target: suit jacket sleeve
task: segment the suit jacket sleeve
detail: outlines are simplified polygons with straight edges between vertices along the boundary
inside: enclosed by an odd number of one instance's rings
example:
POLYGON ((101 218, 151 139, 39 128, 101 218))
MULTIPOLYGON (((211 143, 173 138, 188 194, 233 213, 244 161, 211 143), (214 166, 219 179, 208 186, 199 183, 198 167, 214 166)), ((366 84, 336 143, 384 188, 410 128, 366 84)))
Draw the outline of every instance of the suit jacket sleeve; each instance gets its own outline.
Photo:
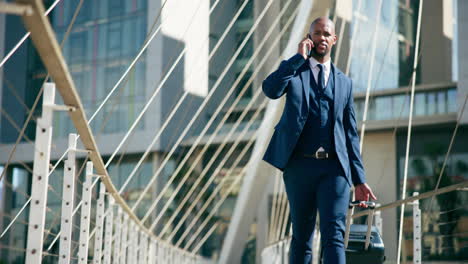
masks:
POLYGON ((283 94, 287 92, 287 89, 289 81, 294 76, 296 72, 306 61, 299 53, 289 59, 282 62, 277 70, 269 75, 262 83, 262 89, 266 96, 272 99, 276 99, 280 98, 283 94))
POLYGON ((361 184, 366 182, 365 177, 364 167, 363 166, 359 148, 360 148, 359 140, 359 136, 357 130, 357 126, 354 109, 353 96, 352 81, 351 86, 350 93, 348 96, 348 101, 346 107, 345 105, 343 120, 346 140, 346 144, 350 165, 352 182, 355 185, 361 184))

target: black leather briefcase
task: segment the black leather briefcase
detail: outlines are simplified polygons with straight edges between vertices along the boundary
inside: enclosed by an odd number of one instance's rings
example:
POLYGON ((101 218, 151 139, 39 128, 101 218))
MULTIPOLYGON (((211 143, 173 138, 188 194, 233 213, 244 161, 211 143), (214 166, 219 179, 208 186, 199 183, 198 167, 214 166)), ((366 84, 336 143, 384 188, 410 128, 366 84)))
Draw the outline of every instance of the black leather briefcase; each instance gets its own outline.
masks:
MULTIPOLYGON (((346 264, 382 264, 385 260, 384 244, 381 236, 376 226, 373 226, 373 218, 375 206, 376 206, 374 202, 364 202, 367 204, 369 213, 368 220, 366 225, 358 224, 352 224, 351 218, 353 214, 354 207, 359 205, 359 202, 350 202, 347 214, 345 236, 345 244, 346 264)), ((321 263, 323 263, 323 252, 322 248, 320 253, 321 257, 321 263)))
POLYGON ((351 218, 353 214, 354 207, 359 205, 359 201, 355 201, 350 203, 347 214, 345 236, 346 258, 346 264, 359 264, 363 263, 370 264, 379 264, 384 263, 385 259, 384 244, 381 236, 377 228, 373 224, 374 212, 376 205, 374 202, 365 202, 368 207, 367 225, 352 224, 351 218))
POLYGON ((353 224, 350 227, 348 245, 346 249, 346 264, 360 264, 364 263, 369 264, 379 264, 384 263, 385 259, 384 244, 378 229, 374 226, 371 227, 369 242, 367 249, 365 247, 366 243, 367 225, 353 224))

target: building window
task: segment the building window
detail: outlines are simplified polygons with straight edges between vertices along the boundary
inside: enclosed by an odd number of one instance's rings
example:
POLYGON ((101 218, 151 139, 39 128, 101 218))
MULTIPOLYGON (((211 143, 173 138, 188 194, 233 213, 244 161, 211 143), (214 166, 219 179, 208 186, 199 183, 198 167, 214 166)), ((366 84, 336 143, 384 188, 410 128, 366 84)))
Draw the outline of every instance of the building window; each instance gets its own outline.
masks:
POLYGON ((123 0, 110 0, 108 3, 109 12, 109 16, 117 16, 122 14, 124 10, 123 0))
POLYGON ((108 46, 107 44, 108 50, 108 57, 113 57, 120 56, 121 50, 122 41, 121 34, 121 23, 119 22, 117 23, 113 23, 109 25, 108 30, 108 36, 107 40, 108 46))
MULTIPOLYGON (((467 259, 466 250, 468 235, 464 226, 468 218, 468 209, 465 204, 468 199, 468 192, 457 190, 440 195, 435 196, 430 208, 431 199, 420 200, 420 205, 423 220, 422 237, 423 262, 433 260, 443 260, 447 261, 454 260, 462 261, 467 259)), ((407 185, 407 197, 416 192, 423 193, 434 189, 439 178, 441 170, 453 131, 453 127, 446 128, 441 127, 414 131, 411 136, 418 139, 411 143, 407 185)), ((468 126, 461 126, 457 134, 450 157, 447 162, 439 187, 441 188, 464 181, 468 179, 468 145, 463 143, 468 137, 468 126)), ((397 145, 398 197, 401 197, 401 188, 403 181, 407 136, 407 131, 401 130, 397 135, 397 145)), ((407 245, 412 245, 412 224, 405 225, 404 235, 408 241, 407 245)), ((405 212, 405 222, 409 224, 412 220, 412 206, 407 206, 405 212)), ((406 250, 411 257, 412 249, 408 246, 406 250)))

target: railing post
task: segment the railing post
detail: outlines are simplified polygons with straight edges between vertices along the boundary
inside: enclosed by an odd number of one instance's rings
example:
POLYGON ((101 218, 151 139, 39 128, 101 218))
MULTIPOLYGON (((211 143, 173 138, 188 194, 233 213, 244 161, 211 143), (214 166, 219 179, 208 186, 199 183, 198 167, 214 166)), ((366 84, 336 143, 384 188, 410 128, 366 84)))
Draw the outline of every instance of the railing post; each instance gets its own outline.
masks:
POLYGON ((180 260, 180 255, 178 251, 174 250, 173 251, 172 258, 172 262, 170 263, 181 263, 180 260))
POLYGON ((127 263, 135 261, 133 257, 133 255, 134 249, 133 251, 135 241, 134 240, 133 222, 129 220, 128 227, 128 234, 127 253, 127 263))
POLYGON ((69 134, 67 159, 64 163, 64 172, 62 197, 61 218, 61 231, 59 250, 59 264, 66 264, 70 263, 71 245, 73 224, 72 226, 73 218, 72 216, 73 212, 75 183, 76 152, 77 134, 69 134))
MULTIPOLYGON (((419 200, 416 200, 412 203, 413 207, 413 263, 416 264, 420 264, 422 259, 421 258, 421 211, 419 207, 419 200)), ((415 196, 419 195, 419 193, 414 191, 413 196, 415 196)))
POLYGON ((348 208, 346 220, 346 227, 345 233, 344 244, 345 250, 348 246, 348 244, 349 238, 350 228, 353 222, 352 216, 354 211, 354 207, 351 205, 349 205, 348 208))
POLYGON ((105 217, 105 226, 104 255, 104 259, 103 263, 105 264, 109 264, 111 263, 112 241, 113 228, 114 214, 113 210, 114 208, 114 201, 113 197, 109 195, 108 198, 108 211, 105 217))
POLYGON ((176 260, 176 252, 173 247, 169 246, 168 247, 168 263, 178 263, 174 260, 176 260))
POLYGON ((137 233, 136 228, 134 222, 131 221, 129 227, 129 241, 130 243, 128 247, 128 259, 127 263, 136 263, 137 258, 136 254, 137 246, 137 233))
POLYGON ((91 214, 91 195, 92 191, 91 190, 93 170, 93 165, 90 160, 86 165, 86 177, 83 183, 81 214, 80 227, 79 245, 78 258, 78 264, 88 264, 88 251, 89 231, 89 227, 91 214))
POLYGON ((100 264, 101 262, 102 254, 102 250, 103 238, 102 240, 103 234, 104 213, 105 201, 105 187, 104 183, 100 183, 99 197, 97 202, 96 217, 96 221, 94 249, 93 264, 100 264))
MULTIPOLYGON (((379 210, 378 210, 374 212, 375 220, 375 225, 377 228, 381 236, 383 235, 383 220, 381 215, 381 211, 379 210)), ((381 204, 376 204, 376 209, 378 206, 379 208, 381 204)))
POLYGON ((144 263, 143 256, 144 246, 143 248, 144 240, 144 236, 143 234, 139 229, 138 233, 137 250, 138 248, 137 255, 137 263, 144 263))
POLYGON ((286 240, 284 240, 283 245, 283 263, 288 263, 289 261, 289 246, 290 242, 289 244, 286 240))
POLYGON ((161 247, 162 253, 161 255, 163 264, 164 263, 169 263, 170 259, 169 254, 170 254, 169 250, 164 243, 163 245, 162 243, 161 247))
POLYGON ((156 250, 155 242, 154 240, 150 238, 149 241, 149 246, 148 263, 150 264, 154 264, 156 261, 156 257, 155 259, 156 254, 155 250, 156 250))
POLYGON ((161 243, 159 243, 158 246, 158 263, 165 263, 166 259, 165 258, 165 249, 163 244, 161 243))
POLYGON ((121 247, 122 223, 122 210, 120 206, 117 206, 117 215, 115 221, 115 231, 114 244, 113 261, 114 263, 119 264, 120 262, 121 254, 120 256, 121 250, 120 252, 121 247))
POLYGON ((148 252, 150 252, 149 249, 148 239, 149 239, 147 235, 145 233, 144 235, 143 252, 143 258, 144 262, 142 263, 148 263, 148 252))
POLYGON ((133 222, 132 223, 133 226, 132 231, 133 235, 132 252, 133 259, 132 263, 137 263, 138 261, 139 243, 139 230, 137 225, 133 222))
POLYGON ((370 240, 372 227, 374 215, 374 209, 372 208, 373 209, 368 209, 367 225, 366 239, 365 242, 365 250, 368 250, 370 244, 370 240))
POLYGON ((156 244, 156 263, 161 263, 162 259, 162 252, 161 243, 157 241, 156 240, 155 246, 156 244))
POLYGON ((37 121, 35 146, 31 194, 31 200, 29 218, 26 260, 26 264, 41 263, 42 261, 43 243, 47 202, 48 181, 50 158, 50 153, 52 137, 52 127, 53 109, 47 106, 54 105, 55 93, 55 84, 51 83, 45 83, 43 95, 43 107, 42 116, 37 121))
POLYGON ((128 263, 127 260, 127 248, 129 240, 128 233, 128 224, 129 226, 128 219, 128 215, 126 214, 123 215, 122 232, 121 242, 120 257, 120 263, 125 264, 123 263, 128 263))

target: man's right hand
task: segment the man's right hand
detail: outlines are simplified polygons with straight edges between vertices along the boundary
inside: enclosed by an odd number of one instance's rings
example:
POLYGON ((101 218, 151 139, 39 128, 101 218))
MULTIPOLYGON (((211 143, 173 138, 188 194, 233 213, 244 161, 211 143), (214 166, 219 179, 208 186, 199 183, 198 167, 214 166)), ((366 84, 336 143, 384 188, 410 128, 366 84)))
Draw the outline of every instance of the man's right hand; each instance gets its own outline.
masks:
POLYGON ((306 61, 309 58, 308 53, 308 51, 312 49, 314 46, 313 41, 307 36, 299 43, 298 48, 298 53, 303 56, 306 61))

